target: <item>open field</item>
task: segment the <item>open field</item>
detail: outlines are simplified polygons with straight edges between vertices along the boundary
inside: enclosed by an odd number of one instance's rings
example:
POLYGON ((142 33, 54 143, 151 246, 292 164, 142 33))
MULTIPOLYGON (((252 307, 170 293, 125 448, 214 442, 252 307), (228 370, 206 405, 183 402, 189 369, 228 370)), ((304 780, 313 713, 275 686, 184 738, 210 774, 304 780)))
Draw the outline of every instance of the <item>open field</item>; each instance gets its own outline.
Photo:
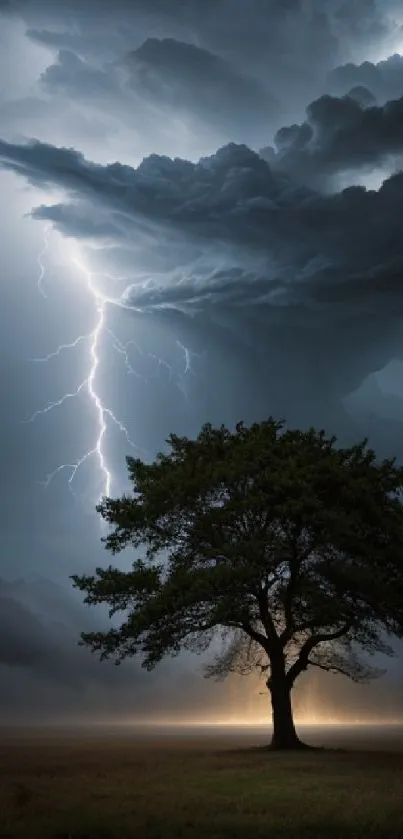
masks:
POLYGON ((266 743, 270 735, 261 729, 145 729, 141 732, 121 728, 107 729, 27 730, 0 732, 0 837, 67 837, 163 839, 270 839, 367 839, 397 839, 403 837, 403 728, 393 727, 373 729, 336 727, 332 729, 299 729, 305 741, 322 745, 336 750, 284 755, 251 748, 266 743))

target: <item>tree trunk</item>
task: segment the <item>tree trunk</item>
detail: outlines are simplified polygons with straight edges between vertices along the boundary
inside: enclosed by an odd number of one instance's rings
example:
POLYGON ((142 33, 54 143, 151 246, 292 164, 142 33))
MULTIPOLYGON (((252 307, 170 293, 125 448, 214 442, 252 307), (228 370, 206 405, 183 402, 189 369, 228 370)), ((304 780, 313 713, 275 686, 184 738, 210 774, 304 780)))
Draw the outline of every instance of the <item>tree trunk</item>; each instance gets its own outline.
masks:
POLYGON ((273 732, 271 744, 271 749, 282 750, 304 748, 304 744, 299 739, 296 733, 293 718, 291 699, 291 691, 285 677, 285 672, 276 674, 272 673, 269 687, 271 695, 273 727, 273 732))

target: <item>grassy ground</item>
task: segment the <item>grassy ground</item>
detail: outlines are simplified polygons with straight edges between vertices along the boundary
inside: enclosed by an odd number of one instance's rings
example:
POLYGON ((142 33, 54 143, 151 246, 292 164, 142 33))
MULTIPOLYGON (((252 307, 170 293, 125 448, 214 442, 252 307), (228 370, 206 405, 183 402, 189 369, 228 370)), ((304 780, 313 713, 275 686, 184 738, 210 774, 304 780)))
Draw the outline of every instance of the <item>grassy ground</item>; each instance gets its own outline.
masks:
POLYGON ((32 737, 3 738, 0 748, 0 837, 69 837, 158 839, 259 839, 263 837, 278 839, 367 839, 392 839, 403 836, 403 752, 330 751, 295 754, 278 754, 247 748, 228 740, 224 742, 212 738, 141 740, 116 738, 32 737))

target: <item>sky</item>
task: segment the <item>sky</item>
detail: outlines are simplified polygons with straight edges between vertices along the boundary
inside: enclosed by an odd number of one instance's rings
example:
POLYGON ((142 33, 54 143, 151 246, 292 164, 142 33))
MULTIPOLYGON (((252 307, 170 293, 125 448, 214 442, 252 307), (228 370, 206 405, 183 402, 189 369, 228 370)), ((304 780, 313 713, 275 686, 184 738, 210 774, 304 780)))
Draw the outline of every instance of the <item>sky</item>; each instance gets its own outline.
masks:
MULTIPOLYGON (((100 540, 104 532, 94 509, 101 494, 127 491, 126 454, 152 459, 172 432, 194 436, 202 424, 284 418, 290 426, 321 426, 347 444, 367 436, 380 455, 403 457, 403 316, 401 307, 403 180, 403 17, 399 0, 225 0, 69 0, 3 0, 0 4, 0 241, 1 252, 0 373, 3 398, 0 418, 2 547, 0 571, 0 715, 11 720, 266 718, 269 705, 260 685, 234 679, 221 686, 201 679, 199 660, 185 655, 146 674, 135 661, 119 668, 98 661, 76 643, 80 631, 107 623, 105 613, 89 611, 71 586, 69 574, 86 573, 110 561, 100 540)), ((396 657, 382 682, 364 690, 334 679, 308 678, 296 694, 296 708, 301 717, 393 719, 403 713, 402 664, 396 657)), ((129 568, 132 558, 125 552, 118 563, 129 568)))

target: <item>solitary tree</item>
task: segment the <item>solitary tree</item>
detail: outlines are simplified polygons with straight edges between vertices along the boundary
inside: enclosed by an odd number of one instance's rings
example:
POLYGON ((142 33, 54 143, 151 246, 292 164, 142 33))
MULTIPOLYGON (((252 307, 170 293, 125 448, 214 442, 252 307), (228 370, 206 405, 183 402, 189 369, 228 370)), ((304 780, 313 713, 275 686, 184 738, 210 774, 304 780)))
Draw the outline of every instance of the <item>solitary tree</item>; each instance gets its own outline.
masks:
POLYGON ((203 652, 217 635, 222 649, 207 669, 207 675, 224 676, 235 669, 245 672, 255 667, 264 672, 272 706, 273 726, 272 748, 288 749, 302 746, 294 727, 290 694, 298 676, 310 666, 345 675, 359 681, 378 674, 356 652, 393 654, 385 638, 403 634, 403 509, 400 498, 403 472, 392 460, 378 461, 366 441, 344 450, 322 431, 285 430, 284 424, 271 419, 248 428, 239 422, 234 432, 205 424, 196 440, 170 435, 168 453, 158 455, 151 465, 128 457, 127 464, 134 493, 115 500, 106 497, 97 509, 113 528, 103 541, 114 555, 127 546, 142 552, 129 571, 96 568, 96 576, 73 576, 74 586, 86 593, 86 604, 109 604, 110 616, 123 611, 121 627, 81 635, 81 642, 104 658, 113 657, 118 664, 127 657, 140 654, 144 668, 151 670, 167 654, 176 655, 184 648, 203 652))

